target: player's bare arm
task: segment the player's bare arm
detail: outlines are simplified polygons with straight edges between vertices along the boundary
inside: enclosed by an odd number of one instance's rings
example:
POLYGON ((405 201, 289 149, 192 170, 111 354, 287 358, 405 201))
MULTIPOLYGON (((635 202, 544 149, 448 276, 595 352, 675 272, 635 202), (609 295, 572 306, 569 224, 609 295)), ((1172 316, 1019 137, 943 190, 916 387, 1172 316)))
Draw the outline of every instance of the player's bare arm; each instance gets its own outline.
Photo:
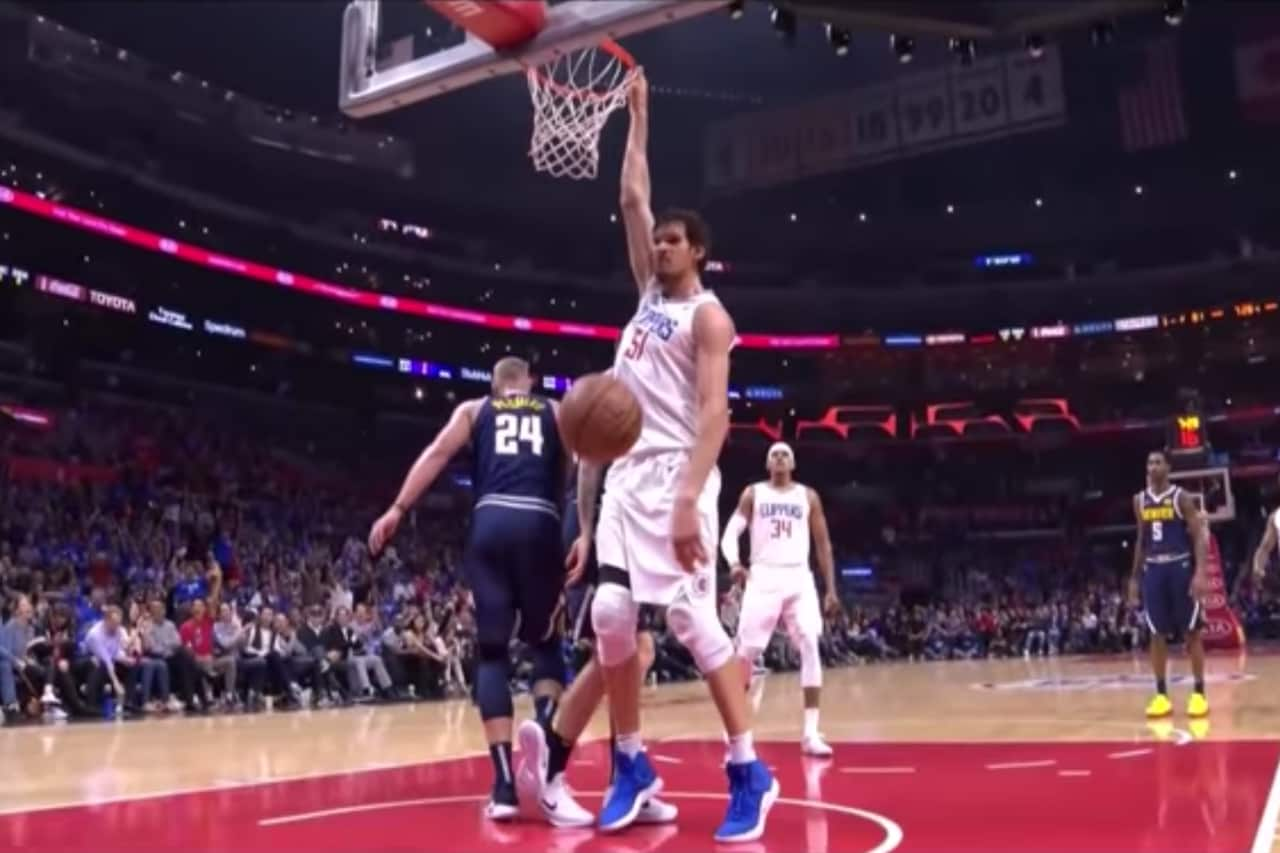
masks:
POLYGON ((647 152, 648 130, 648 81, 641 70, 629 90, 630 123, 621 174, 621 194, 620 201, 625 229, 629 261, 635 282, 642 294, 653 278, 653 244, 654 218, 651 205, 651 185, 647 152))
POLYGON ((412 465, 392 506, 380 517, 371 530, 368 544, 371 552, 377 555, 394 535, 402 518, 421 495, 435 480, 454 456, 469 442, 476 412, 482 400, 474 399, 463 402, 456 407, 450 419, 412 465))
POLYGON ((1179 510, 1186 522, 1188 532, 1192 540, 1194 557, 1194 572, 1192 584, 1192 592, 1198 599, 1208 593, 1208 576, 1207 571, 1208 559, 1208 528, 1207 515, 1201 511, 1189 493, 1180 490, 1177 498, 1179 510))
POLYGON ((721 543, 721 550, 731 568, 731 578, 734 583, 740 585, 745 584, 748 574, 748 570, 741 560, 740 551, 740 538, 747 529, 754 511, 754 489, 750 486, 743 489, 736 511, 727 523, 721 543))
POLYGON ((1278 536, 1275 515, 1267 519, 1264 535, 1253 556, 1253 575, 1256 582, 1261 582, 1265 576, 1268 562, 1272 554, 1278 550, 1278 536))
POLYGON ((1133 498, 1133 507, 1136 524, 1134 543, 1133 561, 1128 590, 1129 603, 1136 606, 1139 600, 1140 582, 1145 560, 1145 555, 1143 539, 1143 526, 1141 510, 1142 506, 1142 497, 1140 493, 1133 498))
POLYGON ((729 428, 728 390, 729 356, 735 335, 733 323, 727 312, 718 303, 709 302, 697 307, 693 322, 695 348, 696 402, 696 438, 676 493, 672 524, 672 537, 678 560, 687 571, 707 562, 708 556, 701 541, 696 504, 721 451, 729 428))
POLYGON ((828 525, 820 496, 814 489, 808 488, 810 531, 816 547, 816 558, 825 586, 823 605, 828 614, 837 611, 840 607, 839 597, 836 590, 833 549, 828 525))
POLYGON ((577 477, 577 508, 579 523, 579 536, 572 545, 566 558, 566 586, 572 586, 580 580, 586 567, 587 559, 591 546, 599 494, 603 479, 603 466, 583 460, 579 463, 577 477))

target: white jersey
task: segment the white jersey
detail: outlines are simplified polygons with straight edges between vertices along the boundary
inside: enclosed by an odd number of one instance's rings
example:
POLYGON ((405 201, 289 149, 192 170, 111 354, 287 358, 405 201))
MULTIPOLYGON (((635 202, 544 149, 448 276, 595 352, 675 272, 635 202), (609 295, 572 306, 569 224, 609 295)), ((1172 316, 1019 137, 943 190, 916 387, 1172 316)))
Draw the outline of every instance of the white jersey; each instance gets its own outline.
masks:
POLYGON ((664 297, 656 284, 650 284, 641 300, 637 312, 625 328, 618 348, 612 373, 636 395, 643 413, 642 433, 627 457, 634 457, 664 452, 689 452, 694 446, 697 428, 697 406, 695 348, 693 322, 696 309, 707 303, 719 303, 713 292, 704 290, 686 299, 672 300, 664 297))
POLYGON ((809 492, 805 486, 794 482, 784 490, 775 489, 768 481, 752 485, 752 515, 750 527, 751 552, 750 557, 752 569, 760 567, 798 567, 808 572, 810 564, 810 513, 809 492))
POLYGON ((1271 515, 1271 522, 1275 529, 1278 537, 1277 549, 1280 553, 1280 509, 1278 509, 1271 515))

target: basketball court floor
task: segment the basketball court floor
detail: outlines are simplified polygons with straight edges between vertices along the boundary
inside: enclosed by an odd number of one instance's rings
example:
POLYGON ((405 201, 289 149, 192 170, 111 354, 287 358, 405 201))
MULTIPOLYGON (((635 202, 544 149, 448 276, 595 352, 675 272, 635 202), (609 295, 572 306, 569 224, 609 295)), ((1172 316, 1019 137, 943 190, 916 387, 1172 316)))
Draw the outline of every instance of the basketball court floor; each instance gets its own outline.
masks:
MULTIPOLYGON (((801 693, 794 674, 767 677, 757 723, 762 757, 775 768, 784 789, 763 840, 739 849, 822 853, 1100 851, 1219 852, 1280 850, 1275 831, 1280 804, 1280 708, 1272 689, 1280 675, 1280 655, 1210 659, 1211 720, 1191 724, 1180 711, 1188 685, 1180 676, 1172 684, 1180 710, 1171 721, 1149 725, 1141 715, 1150 685, 1143 660, 1126 658, 875 665, 828 672, 822 727, 837 750, 831 761, 802 758, 796 743, 801 693)), ((710 838, 724 807, 721 745, 714 712, 700 683, 647 689, 644 715, 650 753, 681 816, 674 827, 640 827, 609 838, 587 830, 554 830, 531 820, 498 826, 481 818, 491 775, 474 711, 464 702, 0 730, 0 850, 117 851, 471 851, 700 851, 720 848, 710 838)), ((572 784, 595 807, 606 781, 608 756, 598 738, 578 749, 570 769, 572 784)), ((591 733, 604 734, 599 714, 591 733)))

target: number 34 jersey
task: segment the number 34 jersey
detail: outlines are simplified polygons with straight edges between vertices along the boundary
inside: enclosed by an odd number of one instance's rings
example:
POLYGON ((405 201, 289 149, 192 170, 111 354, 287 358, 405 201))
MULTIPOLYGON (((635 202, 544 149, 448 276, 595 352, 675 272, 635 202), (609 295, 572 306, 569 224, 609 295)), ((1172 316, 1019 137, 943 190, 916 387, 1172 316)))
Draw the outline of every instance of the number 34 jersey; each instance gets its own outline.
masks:
POLYGON ((767 482, 759 482, 752 486, 752 515, 750 531, 750 563, 753 571, 768 567, 797 567, 808 570, 810 557, 809 495, 807 487, 795 482, 784 489, 777 489, 767 482))
POLYGON ((475 506, 500 506, 512 509, 544 512, 557 516, 563 492, 564 458, 555 414, 550 401, 537 395, 518 393, 491 397, 481 401, 472 426, 473 464, 473 490, 475 506))
POLYGON ((696 350, 693 332, 694 315, 701 305, 719 301, 711 291, 703 290, 686 299, 666 299, 655 282, 646 290, 635 315, 625 328, 616 353, 613 375, 627 386, 638 399, 643 415, 640 437, 628 455, 634 457, 665 452, 689 452, 694 445, 697 425, 696 350))

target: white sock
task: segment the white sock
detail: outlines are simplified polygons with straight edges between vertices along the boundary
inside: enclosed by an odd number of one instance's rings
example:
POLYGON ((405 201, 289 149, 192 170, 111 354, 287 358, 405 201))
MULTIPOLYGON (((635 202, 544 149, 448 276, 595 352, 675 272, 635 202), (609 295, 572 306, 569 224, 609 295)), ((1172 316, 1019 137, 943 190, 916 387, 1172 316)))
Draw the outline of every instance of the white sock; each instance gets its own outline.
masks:
POLYGON ((639 732, 629 734, 617 735, 616 740, 617 749, 630 758, 633 758, 643 750, 643 744, 642 737, 639 732))
POLYGON ((804 727, 803 732, 805 737, 818 736, 819 708, 804 708, 804 727))
POLYGON ((736 736, 729 736, 730 763, 737 764, 752 762, 758 758, 754 749, 752 732, 748 731, 736 736))

